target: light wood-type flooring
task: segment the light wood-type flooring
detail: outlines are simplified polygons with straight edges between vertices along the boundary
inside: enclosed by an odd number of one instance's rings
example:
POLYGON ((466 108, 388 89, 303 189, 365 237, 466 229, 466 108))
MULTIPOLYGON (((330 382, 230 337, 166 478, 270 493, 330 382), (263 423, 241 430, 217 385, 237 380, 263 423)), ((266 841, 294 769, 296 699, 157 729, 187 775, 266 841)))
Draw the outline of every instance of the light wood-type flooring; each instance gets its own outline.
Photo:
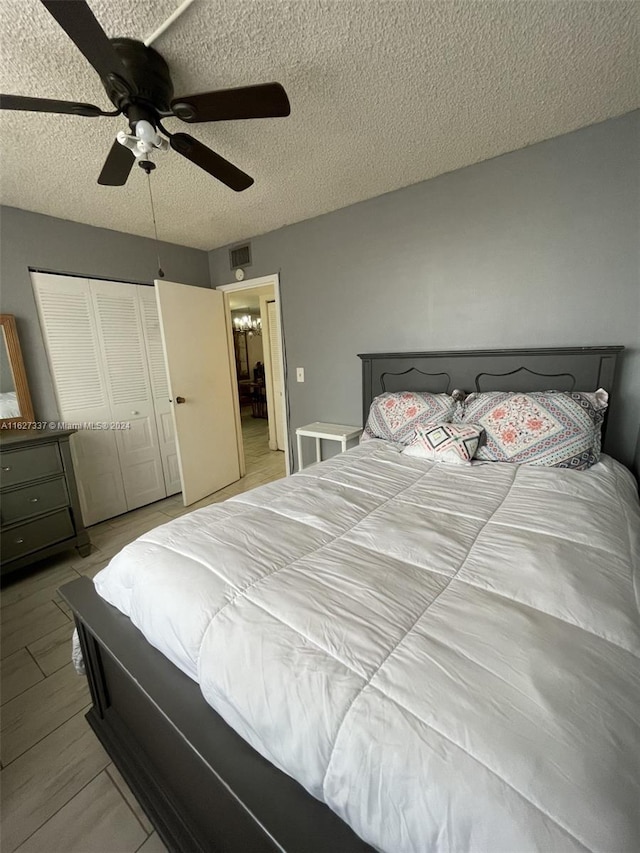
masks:
POLYGON ((83 717, 91 702, 85 677, 77 676, 70 661, 73 625, 70 612, 57 593, 57 588, 83 574, 93 577, 122 547, 145 532, 191 510, 224 499, 285 475, 284 453, 267 449, 267 421, 243 416, 243 432, 247 473, 242 480, 186 509, 179 494, 89 528, 93 547, 91 555, 83 559, 74 550, 40 563, 30 575, 4 586, 2 593, 1 727, 2 853, 159 853, 166 849, 83 717))

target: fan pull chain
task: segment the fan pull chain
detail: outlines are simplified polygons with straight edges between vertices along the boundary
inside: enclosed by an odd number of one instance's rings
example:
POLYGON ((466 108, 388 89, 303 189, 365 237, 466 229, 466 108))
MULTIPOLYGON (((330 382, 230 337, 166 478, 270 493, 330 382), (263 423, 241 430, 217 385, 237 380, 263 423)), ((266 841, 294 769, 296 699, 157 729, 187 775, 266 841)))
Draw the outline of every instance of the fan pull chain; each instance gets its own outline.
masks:
POLYGON ((158 274, 160 278, 164 278, 165 274, 161 267, 158 236, 154 205, 152 194, 150 175, 151 170, 145 170, 147 175, 150 201, 156 246, 157 259, 158 263, 158 274))

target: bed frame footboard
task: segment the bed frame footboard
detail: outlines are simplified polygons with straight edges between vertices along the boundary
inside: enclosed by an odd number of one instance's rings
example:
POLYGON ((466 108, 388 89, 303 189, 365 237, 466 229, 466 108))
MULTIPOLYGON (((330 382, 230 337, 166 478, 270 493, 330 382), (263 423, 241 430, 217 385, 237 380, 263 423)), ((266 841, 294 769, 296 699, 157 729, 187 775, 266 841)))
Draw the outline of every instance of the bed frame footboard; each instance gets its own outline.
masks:
POLYGON ((298 783, 274 767, 240 738, 204 700, 198 686, 146 641, 129 619, 99 597, 90 578, 83 578, 61 587, 61 595, 73 611, 80 638, 93 704, 86 716, 89 723, 136 796, 166 846, 177 853, 271 853, 275 851, 290 853, 373 853, 372 849, 326 806, 307 793, 298 783))

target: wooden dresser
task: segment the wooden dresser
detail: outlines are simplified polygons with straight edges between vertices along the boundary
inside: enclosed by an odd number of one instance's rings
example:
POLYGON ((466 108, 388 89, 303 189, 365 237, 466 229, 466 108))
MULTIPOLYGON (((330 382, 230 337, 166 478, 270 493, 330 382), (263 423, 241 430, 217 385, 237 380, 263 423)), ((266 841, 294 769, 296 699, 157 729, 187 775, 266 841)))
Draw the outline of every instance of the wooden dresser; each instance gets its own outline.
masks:
POLYGON ((82 556, 87 556, 91 549, 91 542, 83 524, 68 439, 76 430, 1 429, 0 434, 0 515, 1 519, 0 542, 0 571, 3 576, 43 558, 75 547, 82 556))

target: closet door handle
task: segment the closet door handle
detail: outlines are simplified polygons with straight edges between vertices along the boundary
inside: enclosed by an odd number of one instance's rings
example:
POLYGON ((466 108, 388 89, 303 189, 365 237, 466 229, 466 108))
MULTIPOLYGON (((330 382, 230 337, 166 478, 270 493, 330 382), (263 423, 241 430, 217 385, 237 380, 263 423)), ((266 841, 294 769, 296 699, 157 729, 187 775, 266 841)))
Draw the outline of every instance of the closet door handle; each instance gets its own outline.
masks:
POLYGON ((39 498, 37 497, 34 497, 30 498, 30 500, 31 503, 35 503, 39 501, 39 498))
POLYGON ((181 396, 177 396, 176 399, 176 403, 178 404, 182 404, 186 402, 185 398, 181 396))

